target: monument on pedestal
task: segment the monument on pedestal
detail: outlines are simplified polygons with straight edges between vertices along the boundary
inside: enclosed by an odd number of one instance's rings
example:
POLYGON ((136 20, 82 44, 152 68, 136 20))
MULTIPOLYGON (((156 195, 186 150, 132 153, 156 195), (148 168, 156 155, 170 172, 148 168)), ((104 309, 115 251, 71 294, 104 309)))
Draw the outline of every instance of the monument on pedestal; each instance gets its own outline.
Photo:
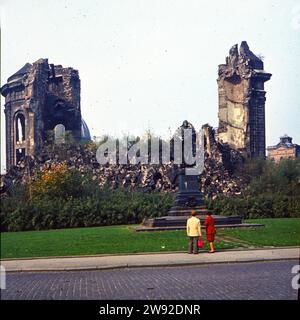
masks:
MULTIPOLYGON (((202 225, 204 221, 207 209, 200 191, 199 175, 202 173, 204 166, 204 141, 199 141, 194 128, 191 123, 185 120, 182 125, 176 132, 171 142, 171 153, 173 162, 180 167, 177 177, 179 185, 174 204, 169 211, 167 216, 145 219, 143 222, 143 227, 137 229, 137 231, 156 229, 182 229, 186 227, 186 220, 190 215, 192 209, 196 210, 198 218, 200 218, 202 225), (190 141, 186 139, 189 134, 191 134, 190 141)), ((240 216, 234 216, 226 217, 214 215, 216 226, 228 226, 241 225, 242 221, 240 216)))
MULTIPOLYGON (((204 205, 203 196, 200 191, 199 178, 199 174, 201 174, 203 170, 203 165, 198 171, 194 169, 194 172, 188 172, 188 170, 196 167, 199 163, 196 162, 197 151, 201 152, 201 148, 203 148, 202 154, 202 158, 197 160, 204 161, 204 147, 199 140, 197 140, 196 132, 192 124, 185 120, 181 126, 177 130, 171 142, 172 148, 171 147, 173 160, 174 161, 178 160, 180 168, 178 175, 178 192, 176 196, 175 202, 169 212, 169 215, 174 216, 179 216, 189 214, 191 209, 193 208, 201 210, 205 207, 204 205), (187 131, 190 136, 190 143, 187 142, 188 136, 187 131), (180 148, 182 152, 177 152, 176 148, 180 148), (179 153, 179 157, 175 155, 179 153), (189 146, 184 145, 189 144, 189 146)), ((201 156, 199 152, 197 156, 201 156)))

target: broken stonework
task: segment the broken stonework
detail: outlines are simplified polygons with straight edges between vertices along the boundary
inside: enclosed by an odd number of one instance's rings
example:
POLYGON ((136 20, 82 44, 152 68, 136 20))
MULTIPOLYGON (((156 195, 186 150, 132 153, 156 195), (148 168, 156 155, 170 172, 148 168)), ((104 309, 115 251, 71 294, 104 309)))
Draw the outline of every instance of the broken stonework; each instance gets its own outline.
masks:
POLYGON ((60 65, 49 64, 47 59, 40 59, 32 64, 27 63, 17 72, 8 78, 7 82, 1 89, 1 93, 5 98, 6 140, 6 151, 7 155, 6 160, 7 169, 14 165, 17 165, 19 161, 27 156, 33 156, 43 148, 45 142, 53 132, 56 125, 63 125, 75 141, 81 139, 82 124, 80 102, 80 81, 78 71, 71 68, 64 68, 60 65))
POLYGON ((218 89, 219 95, 219 117, 218 140, 223 143, 227 143, 230 147, 243 153, 249 157, 265 157, 265 151, 266 147, 265 140, 265 100, 264 82, 270 80, 271 74, 264 71, 263 61, 251 52, 246 42, 242 41, 239 51, 236 44, 229 50, 229 55, 226 59, 226 64, 219 65, 218 89))
MULTIPOLYGON (((81 118, 80 103, 80 82, 77 70, 49 64, 47 59, 41 59, 32 64, 27 64, 20 70, 9 78, 7 83, 1 89, 1 93, 5 98, 7 174, 1 177, 1 194, 7 194, 11 186, 17 182, 24 183, 30 179, 35 179, 38 171, 65 161, 69 168, 78 168, 82 174, 92 173, 92 179, 102 186, 107 185, 111 188, 123 187, 132 190, 140 189, 144 192, 154 192, 159 191, 174 192, 178 191, 178 176, 181 169, 172 162, 158 165, 100 165, 96 160, 95 144, 91 143, 84 146, 75 144, 68 146, 65 142, 68 132, 72 135, 75 141, 83 137, 90 138, 88 128, 81 118), (46 148, 45 142, 49 133, 55 133, 56 148, 46 148), (65 130, 60 125, 65 126, 65 130)), ((246 42, 242 42, 239 51, 237 45, 231 48, 225 64, 219 65, 218 89, 219 93, 219 126, 216 132, 210 125, 203 125, 205 142, 205 161, 204 172, 199 176, 200 190, 206 198, 215 198, 218 194, 231 195, 239 194, 245 187, 245 178, 234 175, 234 168, 243 160, 242 154, 251 157, 265 156, 265 99, 264 82, 270 79, 271 74, 264 71, 263 61, 250 51, 246 42)))
MULTIPOLYGON (((69 146, 64 144, 55 146, 52 148, 45 148, 39 153, 35 155, 19 161, 18 165, 13 166, 8 170, 7 174, 1 177, 1 193, 6 194, 10 186, 19 182, 25 184, 30 179, 35 179, 38 171, 46 168, 50 168, 60 163, 65 162, 69 168, 76 168, 83 174, 91 173, 93 181, 97 181, 100 187, 107 185, 112 189, 123 187, 129 190, 140 190, 144 192, 170 192, 175 193, 178 189, 178 179, 180 167, 172 162, 165 164, 159 164, 155 165, 149 164, 130 164, 126 165, 114 164, 100 165, 96 158, 95 145, 92 143, 84 145, 73 145, 69 146)), ((200 190, 206 198, 214 198, 219 194, 230 195, 239 194, 245 187, 245 183, 242 177, 235 176, 232 171, 232 164, 242 161, 240 153, 228 147, 222 145, 214 139, 214 129, 208 125, 204 126, 206 156, 204 172, 199 176, 200 190)))

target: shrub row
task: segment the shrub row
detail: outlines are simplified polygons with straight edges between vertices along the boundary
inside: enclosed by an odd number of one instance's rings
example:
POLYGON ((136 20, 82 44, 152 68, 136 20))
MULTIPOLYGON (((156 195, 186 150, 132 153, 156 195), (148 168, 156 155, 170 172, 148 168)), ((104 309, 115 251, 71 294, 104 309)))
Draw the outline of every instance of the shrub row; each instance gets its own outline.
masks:
MULTIPOLYGON (((121 188, 112 191, 106 187, 100 188, 89 172, 83 174, 76 169, 69 169, 63 164, 38 173, 37 177, 28 185, 16 185, 1 202, 1 231, 39 230, 44 229, 125 224, 140 223, 144 218, 166 215, 174 200, 174 194, 161 192, 145 193, 139 190, 131 191, 121 188)), ((247 189, 241 194, 234 197, 220 196, 213 200, 207 200, 208 208, 217 214, 226 215, 241 215, 246 218, 295 217, 300 217, 300 159, 283 161, 278 164, 268 161, 257 159, 247 162, 239 167, 236 173, 249 181, 247 189)))
POLYGON ((141 223, 144 218, 165 215, 168 211, 174 200, 173 194, 159 193, 143 193, 139 191, 130 192, 122 189, 112 191, 104 189, 105 190, 97 190, 93 196, 77 198, 54 198, 44 197, 36 198, 31 201, 19 200, 9 197, 4 199, 1 203, 1 231, 14 231, 51 229, 75 227, 84 227, 141 223))
POLYGON ((227 216, 232 215, 241 215, 244 219, 265 218, 294 217, 300 217, 300 197, 291 196, 276 194, 261 194, 263 195, 251 196, 239 196, 228 198, 230 197, 221 196, 213 200, 208 200, 207 203, 209 209, 218 214, 227 216))

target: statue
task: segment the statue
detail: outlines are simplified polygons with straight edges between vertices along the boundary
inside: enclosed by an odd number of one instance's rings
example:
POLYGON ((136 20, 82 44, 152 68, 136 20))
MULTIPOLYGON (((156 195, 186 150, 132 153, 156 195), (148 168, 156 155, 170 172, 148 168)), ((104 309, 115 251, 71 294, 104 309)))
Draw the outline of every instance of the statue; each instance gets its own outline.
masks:
MULTIPOLYGON (((178 174, 179 184, 179 189, 175 201, 175 205, 171 208, 172 216, 177 214, 173 210, 178 211, 177 215, 182 215, 181 209, 185 210, 188 208, 193 208, 204 204, 203 199, 199 189, 200 189, 199 180, 198 181, 199 175, 186 175, 186 168, 190 168, 195 166, 195 161, 193 161, 196 154, 196 132, 192 124, 185 120, 182 125, 178 128, 172 141, 173 152, 176 153, 176 144, 173 140, 177 139, 181 141, 182 158, 181 159, 180 169, 178 174), (190 133, 191 135, 191 148, 186 148, 188 150, 185 150, 185 139, 190 133), (191 131, 184 132, 186 129, 191 129, 191 131)), ((175 154, 173 154, 173 159, 175 158, 175 154)))

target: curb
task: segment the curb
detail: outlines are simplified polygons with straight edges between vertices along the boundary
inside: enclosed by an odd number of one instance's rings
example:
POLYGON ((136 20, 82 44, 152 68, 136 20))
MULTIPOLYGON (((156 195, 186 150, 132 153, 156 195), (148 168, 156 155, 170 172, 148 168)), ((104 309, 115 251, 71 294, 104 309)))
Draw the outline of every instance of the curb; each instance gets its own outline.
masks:
MULTIPOLYGON (((177 267, 188 266, 197 266, 208 265, 225 264, 248 263, 278 261, 299 260, 300 264, 299 250, 300 250, 299 246, 294 248, 288 248, 291 249, 298 249, 298 253, 292 252, 286 256, 282 256, 278 255, 274 257, 270 256, 265 257, 265 256, 258 257, 256 256, 247 256, 237 257, 239 256, 228 258, 224 257, 223 256, 224 260, 220 259, 214 260, 207 260, 207 256, 205 256, 203 261, 199 260, 193 261, 189 260, 187 261, 183 260, 179 262, 175 261, 167 261, 165 262, 161 261, 151 262, 151 260, 147 262, 140 261, 130 262, 126 261, 113 263, 104 265, 96 265, 102 262, 100 261, 93 262, 90 266, 71 266, 69 267, 65 265, 61 267, 57 266, 45 266, 41 269, 30 266, 24 269, 20 266, 21 267, 13 267, 5 271, 8 273, 35 272, 57 272, 80 271, 100 271, 120 269, 147 268, 177 267)), ((241 251, 259 251, 264 249, 258 250, 238 250, 241 251)), ((227 251, 216 251, 217 252, 214 254, 223 253, 227 251)), ((207 253, 202 251, 199 255, 207 253)))
POLYGON ((152 268, 162 268, 169 267, 167 268, 178 267, 205 266, 206 265, 231 264, 246 263, 250 263, 278 261, 287 261, 298 260, 294 257, 289 258, 277 258, 263 259, 243 260, 229 261, 203 262, 199 262, 175 263, 158 264, 138 265, 128 265, 130 264, 122 265, 115 265, 107 266, 75 268, 47 269, 29 269, 7 270, 6 273, 37 273, 58 272, 73 272, 96 271, 101 271, 118 270, 129 269, 152 268))
MULTIPOLYGON (((32 257, 12 258, 8 258, 0 259, 0 264, 1 262, 10 261, 34 260, 50 259, 54 259, 83 258, 81 259, 88 258, 99 257, 122 256, 129 256, 134 255, 138 256, 140 255, 167 254, 185 253, 188 251, 184 250, 186 251, 165 251, 149 252, 127 253, 115 253, 109 254, 81 255, 59 256, 48 256, 32 257)), ((221 252, 244 251, 251 251, 268 250, 291 249, 300 249, 300 246, 286 246, 282 247, 267 247, 245 248, 240 248, 224 249, 216 250, 216 252, 221 252)), ((203 252, 204 251, 200 251, 199 254, 203 252)))

